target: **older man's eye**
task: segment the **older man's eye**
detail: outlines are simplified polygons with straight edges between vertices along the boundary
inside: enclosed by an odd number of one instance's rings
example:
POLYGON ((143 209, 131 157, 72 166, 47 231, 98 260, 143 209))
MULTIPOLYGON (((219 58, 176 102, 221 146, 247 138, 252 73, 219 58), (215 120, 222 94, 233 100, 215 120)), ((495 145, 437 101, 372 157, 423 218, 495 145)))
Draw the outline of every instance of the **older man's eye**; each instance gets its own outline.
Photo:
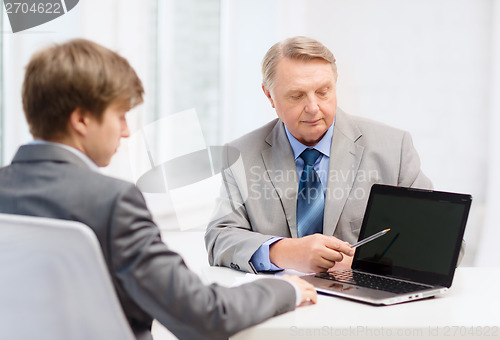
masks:
POLYGON ((325 97, 326 96, 329 94, 329 88, 327 87, 323 88, 322 88, 316 91, 316 94, 319 96, 325 97))
POLYGON ((302 97, 301 93, 300 95, 292 95, 291 98, 295 100, 301 99, 302 97))

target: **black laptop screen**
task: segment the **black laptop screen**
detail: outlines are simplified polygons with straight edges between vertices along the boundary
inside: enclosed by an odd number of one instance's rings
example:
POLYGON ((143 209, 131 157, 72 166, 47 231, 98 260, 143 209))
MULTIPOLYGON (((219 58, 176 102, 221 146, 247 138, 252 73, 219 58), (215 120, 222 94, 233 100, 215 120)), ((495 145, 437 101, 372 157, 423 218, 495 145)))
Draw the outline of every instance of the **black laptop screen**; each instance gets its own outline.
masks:
POLYGON ((391 228, 387 234, 358 248, 356 252, 353 268, 403 278, 410 280, 445 286, 450 286, 459 252, 471 201, 470 195, 466 195, 431 191, 423 191, 412 189, 383 186, 376 185, 372 190, 363 222, 360 236, 360 240, 385 229, 391 228))

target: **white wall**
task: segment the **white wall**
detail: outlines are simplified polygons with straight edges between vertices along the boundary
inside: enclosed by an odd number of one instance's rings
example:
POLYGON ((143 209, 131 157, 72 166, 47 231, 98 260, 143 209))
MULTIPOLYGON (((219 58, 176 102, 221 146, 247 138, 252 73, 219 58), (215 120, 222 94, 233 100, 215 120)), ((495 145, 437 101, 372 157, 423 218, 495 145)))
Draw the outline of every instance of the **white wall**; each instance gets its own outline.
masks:
POLYGON ((500 136, 498 132, 500 126, 500 80, 500 1, 494 1, 491 11, 491 45, 490 60, 491 66, 490 71, 489 86, 488 114, 485 121, 488 126, 488 139, 486 145, 476 144, 476 148, 480 149, 484 147, 488 154, 487 161, 483 164, 485 171, 483 172, 484 178, 477 178, 481 181, 485 181, 486 185, 486 200, 485 219, 477 239, 478 251, 474 263, 481 266, 499 266, 500 250, 498 243, 500 236, 500 231, 498 215, 498 210, 500 206, 500 179, 498 175, 500 172, 500 136))

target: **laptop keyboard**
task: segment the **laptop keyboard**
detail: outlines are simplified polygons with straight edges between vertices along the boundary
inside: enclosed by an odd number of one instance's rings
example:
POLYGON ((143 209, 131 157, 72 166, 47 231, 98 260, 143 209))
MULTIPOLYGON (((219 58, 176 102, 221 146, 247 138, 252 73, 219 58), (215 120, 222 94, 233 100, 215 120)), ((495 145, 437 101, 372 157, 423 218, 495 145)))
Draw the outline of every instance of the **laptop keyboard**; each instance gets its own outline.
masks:
POLYGON ((354 285, 379 290, 395 293, 408 293, 419 290, 431 288, 429 286, 416 284, 378 276, 349 270, 340 270, 340 271, 320 273, 315 276, 317 277, 354 285))

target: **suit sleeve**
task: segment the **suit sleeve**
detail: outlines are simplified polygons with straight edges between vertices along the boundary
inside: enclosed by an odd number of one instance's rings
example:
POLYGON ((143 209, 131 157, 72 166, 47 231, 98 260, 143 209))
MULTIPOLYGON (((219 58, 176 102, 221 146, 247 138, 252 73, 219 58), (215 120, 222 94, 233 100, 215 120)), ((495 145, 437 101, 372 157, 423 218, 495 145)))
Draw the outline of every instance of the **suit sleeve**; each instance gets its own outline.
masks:
POLYGON ((222 183, 219 196, 214 213, 207 227, 205 239, 209 263, 216 266, 224 266, 253 273, 249 260, 262 244, 276 236, 262 234, 253 230, 247 211, 246 202, 248 198, 248 186, 245 182, 246 176, 235 176, 235 174, 243 174, 245 169, 239 156, 239 152, 226 145, 222 155, 223 162, 221 171, 222 183))
POLYGON ((136 187, 131 185, 117 200, 114 208, 111 232, 111 253, 113 271, 121 287, 139 307, 162 323, 179 338, 214 339, 225 338, 243 329, 258 323, 268 318, 295 309, 295 293, 292 285, 282 280, 270 279, 259 280, 239 287, 228 288, 215 285, 205 286, 197 276, 188 269, 179 255, 171 250, 162 242, 159 230, 152 220, 141 193, 136 187))
POLYGON ((416 150, 414 147, 412 139, 408 132, 404 132, 402 141, 400 169, 398 183, 399 186, 427 189, 432 189, 433 187, 432 182, 422 173, 420 159, 416 150))

